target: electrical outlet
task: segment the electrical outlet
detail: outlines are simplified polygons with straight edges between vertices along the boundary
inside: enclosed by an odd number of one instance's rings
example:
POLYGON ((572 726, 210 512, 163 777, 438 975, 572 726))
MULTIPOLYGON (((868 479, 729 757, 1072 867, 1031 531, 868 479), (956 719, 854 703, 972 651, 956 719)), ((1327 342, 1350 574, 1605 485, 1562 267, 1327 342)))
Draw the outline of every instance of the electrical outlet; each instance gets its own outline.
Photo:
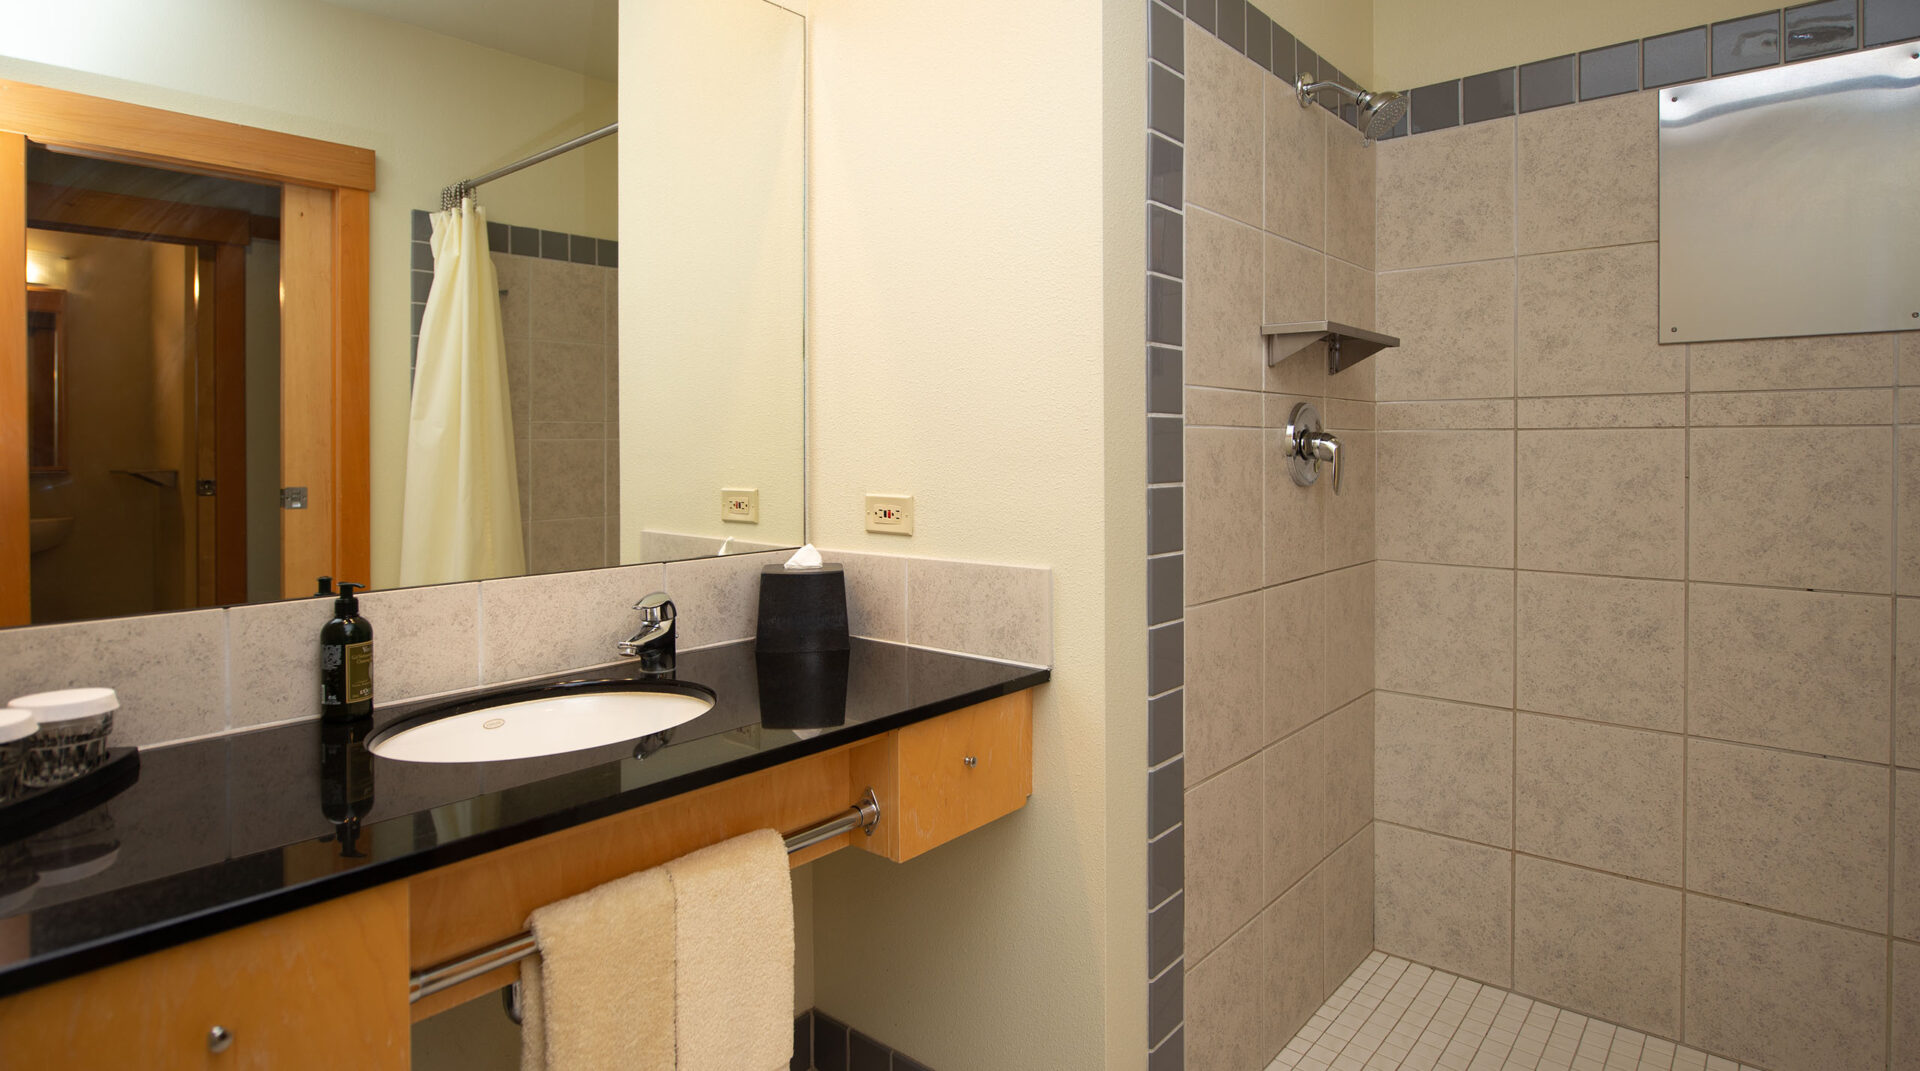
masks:
POLYGON ((867 531, 912 536, 914 528, 914 509, 912 496, 896 496, 869 494, 865 496, 865 527, 867 531))
POLYGON ((758 489, 725 488, 721 491, 722 507, 721 515, 723 522, 750 523, 758 523, 759 515, 758 489))

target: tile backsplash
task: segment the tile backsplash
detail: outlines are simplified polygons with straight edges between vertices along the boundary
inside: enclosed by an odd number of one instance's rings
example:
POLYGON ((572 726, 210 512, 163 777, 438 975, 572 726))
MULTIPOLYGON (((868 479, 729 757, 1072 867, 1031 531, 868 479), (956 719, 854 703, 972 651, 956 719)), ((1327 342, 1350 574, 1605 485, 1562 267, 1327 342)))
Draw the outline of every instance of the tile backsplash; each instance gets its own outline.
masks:
MULTIPOLYGON (((757 573, 789 556, 783 551, 363 593, 359 603, 376 632, 376 703, 385 704, 617 661, 614 645, 638 627, 632 605, 649 592, 666 591, 678 604, 682 650, 739 641, 756 631, 757 573)), ((115 744, 147 746, 318 716, 318 632, 333 613, 331 597, 0 630, 0 687, 6 698, 56 688, 97 685, 117 688, 122 704, 113 733, 115 744)), ((857 636, 1035 665, 1050 664, 1052 653, 1050 569, 825 551, 846 570, 851 628, 857 636)))

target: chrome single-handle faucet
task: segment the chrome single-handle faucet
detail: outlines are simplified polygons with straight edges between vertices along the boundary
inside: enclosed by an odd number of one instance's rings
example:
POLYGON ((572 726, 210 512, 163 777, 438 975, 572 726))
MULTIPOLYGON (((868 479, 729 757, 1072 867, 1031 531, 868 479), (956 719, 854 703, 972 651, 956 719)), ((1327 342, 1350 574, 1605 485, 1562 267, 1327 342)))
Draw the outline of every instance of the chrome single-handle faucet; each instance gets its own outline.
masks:
POLYGON ((1327 462, 1331 469, 1331 486, 1336 495, 1340 490, 1340 449, 1337 437, 1324 430, 1317 408, 1311 403, 1301 402, 1292 409, 1285 433, 1285 445, 1292 479, 1299 486, 1309 486, 1317 481, 1321 462, 1327 462))
POLYGON ((643 628, 628 639, 617 644, 618 651, 623 656, 641 658, 641 669, 651 672, 671 671, 674 667, 676 651, 676 607, 664 592, 655 592, 641 599, 633 608, 641 613, 643 628))

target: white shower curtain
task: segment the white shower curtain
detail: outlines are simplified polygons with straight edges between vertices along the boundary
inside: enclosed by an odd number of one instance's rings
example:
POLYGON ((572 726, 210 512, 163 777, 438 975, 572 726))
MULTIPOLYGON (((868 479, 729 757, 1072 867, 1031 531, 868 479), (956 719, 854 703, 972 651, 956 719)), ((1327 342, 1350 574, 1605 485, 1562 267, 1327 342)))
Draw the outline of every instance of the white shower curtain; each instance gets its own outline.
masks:
POLYGON ((399 582, 403 585, 444 583, 523 574, 526 566, 497 276, 489 254, 484 211, 469 198, 457 209, 432 215, 432 245, 436 268, 419 335, 409 426, 399 582))

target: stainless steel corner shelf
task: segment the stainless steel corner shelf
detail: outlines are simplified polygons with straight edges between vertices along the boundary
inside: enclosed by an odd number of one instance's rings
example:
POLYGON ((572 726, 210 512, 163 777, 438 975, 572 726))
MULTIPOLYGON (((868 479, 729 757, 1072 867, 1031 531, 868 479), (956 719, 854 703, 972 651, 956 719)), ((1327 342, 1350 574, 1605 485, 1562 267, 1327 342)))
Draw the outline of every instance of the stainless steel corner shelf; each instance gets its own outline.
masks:
POLYGON ((1385 348, 1397 347, 1400 340, 1395 337, 1336 322, 1318 321, 1263 325, 1261 330, 1266 339, 1268 366, 1275 365, 1315 343, 1326 342, 1329 374, 1337 373, 1385 348))

